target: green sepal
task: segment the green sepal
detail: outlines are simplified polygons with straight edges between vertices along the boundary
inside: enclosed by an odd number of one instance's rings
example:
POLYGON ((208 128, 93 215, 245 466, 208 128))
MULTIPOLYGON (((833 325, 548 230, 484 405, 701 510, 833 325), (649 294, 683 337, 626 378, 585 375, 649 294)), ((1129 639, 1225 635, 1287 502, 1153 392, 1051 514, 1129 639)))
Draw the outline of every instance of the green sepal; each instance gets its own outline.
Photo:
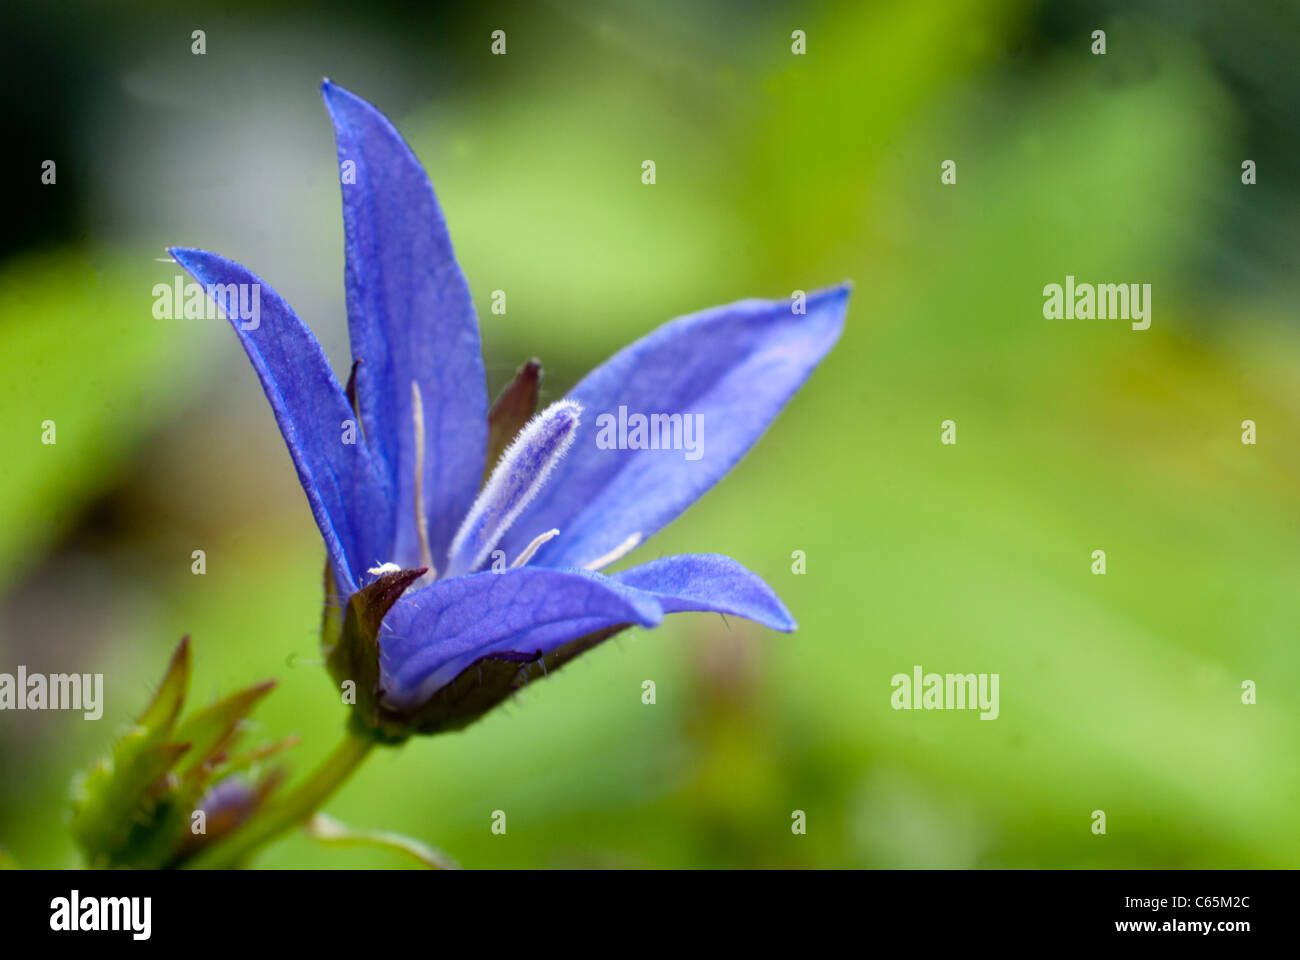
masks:
POLYGON ((359 733, 383 743, 399 743, 413 735, 428 735, 463 729, 524 687, 632 625, 625 622, 579 637, 542 656, 519 654, 488 656, 474 662, 417 708, 398 710, 384 703, 380 677, 380 651, 378 635, 384 617, 410 585, 426 573, 422 568, 388 572, 351 596, 340 612, 333 612, 334 580, 327 567, 325 575, 327 602, 322 627, 322 652, 331 677, 338 688, 353 693, 351 726, 359 733))
POLYGON ((202 764, 222 759, 222 754, 238 733, 239 726, 261 699, 275 687, 275 680, 269 680, 232 694, 192 715, 177 727, 176 739, 189 743, 192 749, 176 769, 178 775, 185 776, 202 764))
POLYGON ((184 636, 174 651, 163 679, 150 703, 136 721, 134 730, 140 734, 140 749, 171 739, 172 731, 183 707, 192 675, 192 656, 189 636, 184 636))
MULTIPOLYGON (((150 830, 155 821, 159 798, 165 791, 165 780, 174 763, 190 748, 186 743, 141 744, 146 736, 137 729, 123 736, 110 759, 101 761, 83 778, 74 785, 72 834, 92 867, 119 866, 124 854, 135 846, 139 835, 150 830)), ((135 855, 127 855, 124 859, 133 860, 135 855)))
POLYGON ((100 761, 86 774, 74 781, 71 828, 74 838, 94 865, 108 865, 97 861, 112 860, 111 851, 126 848, 131 834, 141 822, 150 819, 155 802, 151 792, 188 748, 186 743, 169 743, 177 719, 183 707, 191 676, 192 662, 189 638, 184 637, 174 652, 162 681, 150 702, 131 728, 117 741, 109 758, 100 761))
POLYGON ((543 368, 538 360, 532 359, 520 367, 512 381, 495 400, 489 412, 486 466, 483 481, 485 483, 505 450, 536 412, 543 368))
POLYGON ((425 574, 426 569, 407 569, 384 574, 350 597, 343 611, 338 636, 322 635, 323 651, 328 671, 339 689, 346 690, 345 684, 351 683, 353 724, 373 737, 386 742, 401 741, 409 735, 400 724, 391 725, 381 704, 379 631, 384 617, 409 586, 425 574))
MULTIPOLYGON (((74 782, 71 830, 89 865, 102 868, 155 868, 175 865, 184 857, 218 838, 211 830, 198 836, 190 833, 190 818, 205 793, 235 771, 245 769, 294 740, 227 758, 227 753, 235 744, 244 718, 275 684, 267 682, 239 691, 203 709, 178 724, 188 691, 192 668, 189 641, 186 637, 175 651, 161 685, 144 712, 116 743, 111 754, 74 782)), ((254 781, 252 796, 258 805, 280 780, 270 774, 254 781)))
POLYGON ((300 742, 300 738, 294 735, 272 743, 261 745, 255 748, 230 756, 223 764, 223 771, 228 774, 247 770, 271 757, 295 746, 300 742))

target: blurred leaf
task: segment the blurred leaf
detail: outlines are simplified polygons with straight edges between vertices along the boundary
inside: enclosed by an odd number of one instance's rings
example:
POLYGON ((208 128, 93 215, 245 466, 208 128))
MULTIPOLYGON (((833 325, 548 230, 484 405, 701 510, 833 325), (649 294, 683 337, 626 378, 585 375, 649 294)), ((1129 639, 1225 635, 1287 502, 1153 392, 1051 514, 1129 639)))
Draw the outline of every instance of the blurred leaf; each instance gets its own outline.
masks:
POLYGON ((305 826, 306 833, 315 841, 325 846, 367 846, 395 851, 413 858, 429 868, 440 870, 458 869, 458 865, 443 853, 424 843, 399 834, 385 831, 368 831, 354 829, 323 813, 316 813, 305 826))
POLYGON ((199 355, 182 353, 186 321, 154 319, 152 285, 166 273, 148 254, 131 256, 115 253, 92 261, 82 254, 64 251, 9 261, 0 266, 0 418, 11 430, 0 464, 0 589, 18 572, 21 557, 29 557, 66 530, 77 517, 77 508, 120 476, 120 467, 149 430, 178 411, 184 403, 178 385, 184 382, 199 355), (46 422, 53 422, 55 444, 42 443, 46 422))

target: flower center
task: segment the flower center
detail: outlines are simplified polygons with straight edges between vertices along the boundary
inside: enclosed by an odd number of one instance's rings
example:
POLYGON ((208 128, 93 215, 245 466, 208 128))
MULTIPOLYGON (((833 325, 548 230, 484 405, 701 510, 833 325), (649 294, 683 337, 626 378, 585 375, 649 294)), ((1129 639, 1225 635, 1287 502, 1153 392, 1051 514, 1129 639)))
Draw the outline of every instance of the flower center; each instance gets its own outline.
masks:
MULTIPOLYGON (((462 576, 482 569, 494 549, 544 485, 553 470, 572 444, 580 422, 581 406, 573 400, 561 400, 540 412, 527 423, 505 451, 465 518, 449 549, 446 577, 462 576)), ((525 564, 543 544, 559 533, 553 529, 534 539, 517 558, 514 567, 525 564)))
MULTIPOLYGON (((505 451, 464 519, 449 549, 446 577, 460 576, 480 571, 511 526, 544 485, 553 469, 570 447, 580 423, 581 406, 573 400, 560 400, 532 418, 505 451)), ((428 571, 414 586, 438 579, 429 542, 427 515, 423 497, 424 465, 426 448, 424 411, 419 384, 412 380, 411 389, 414 438, 414 519, 417 529, 421 565, 428 571)), ((604 554, 585 564, 583 569, 597 571, 619 560, 639 545, 643 535, 638 531, 604 554)), ((559 529, 551 529, 533 538, 510 565, 510 570, 524 567, 543 545, 559 535, 559 529)), ((368 569, 375 577, 401 569, 397 563, 390 562, 368 569)))

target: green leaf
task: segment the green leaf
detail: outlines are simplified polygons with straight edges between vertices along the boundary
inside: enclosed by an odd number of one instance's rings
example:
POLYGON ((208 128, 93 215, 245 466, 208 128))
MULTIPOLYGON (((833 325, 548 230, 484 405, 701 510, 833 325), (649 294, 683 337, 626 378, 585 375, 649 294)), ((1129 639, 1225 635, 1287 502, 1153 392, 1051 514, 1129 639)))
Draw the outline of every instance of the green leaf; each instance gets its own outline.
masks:
POLYGON ((120 481, 144 436, 183 408, 174 401, 180 387, 190 381, 206 353, 195 341, 215 334, 196 333, 193 325, 152 316, 152 284, 173 279, 177 266, 155 262, 159 251, 138 248, 126 251, 58 251, 11 259, 0 266, 0 408, 4 413, 7 446, 0 467, 0 582, 6 585, 76 522, 83 508, 100 491, 120 481), (54 427, 53 444, 46 439, 46 420, 54 427))
POLYGON ((327 846, 365 846, 391 850, 412 857, 430 869, 447 870, 459 869, 459 865, 444 853, 420 841, 396 833, 385 831, 356 830, 323 813, 316 813, 304 826, 306 833, 315 841, 327 846))

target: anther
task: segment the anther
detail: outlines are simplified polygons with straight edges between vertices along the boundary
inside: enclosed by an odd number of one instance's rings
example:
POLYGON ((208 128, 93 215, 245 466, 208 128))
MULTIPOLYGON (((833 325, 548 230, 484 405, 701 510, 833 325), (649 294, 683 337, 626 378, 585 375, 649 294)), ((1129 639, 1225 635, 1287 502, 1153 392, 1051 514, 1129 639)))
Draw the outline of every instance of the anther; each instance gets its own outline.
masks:
POLYGON ((511 565, 511 569, 522 567, 529 562, 541 546, 558 535, 560 531, 556 529, 552 529, 533 539, 511 565))
POLYGON ((421 565, 428 569, 425 579, 431 580, 436 579, 437 573, 433 562, 428 536, 428 524, 423 495, 424 462, 425 456, 425 426, 421 392, 417 382, 412 380, 411 384, 415 453, 414 504, 415 520, 419 542, 421 565))

